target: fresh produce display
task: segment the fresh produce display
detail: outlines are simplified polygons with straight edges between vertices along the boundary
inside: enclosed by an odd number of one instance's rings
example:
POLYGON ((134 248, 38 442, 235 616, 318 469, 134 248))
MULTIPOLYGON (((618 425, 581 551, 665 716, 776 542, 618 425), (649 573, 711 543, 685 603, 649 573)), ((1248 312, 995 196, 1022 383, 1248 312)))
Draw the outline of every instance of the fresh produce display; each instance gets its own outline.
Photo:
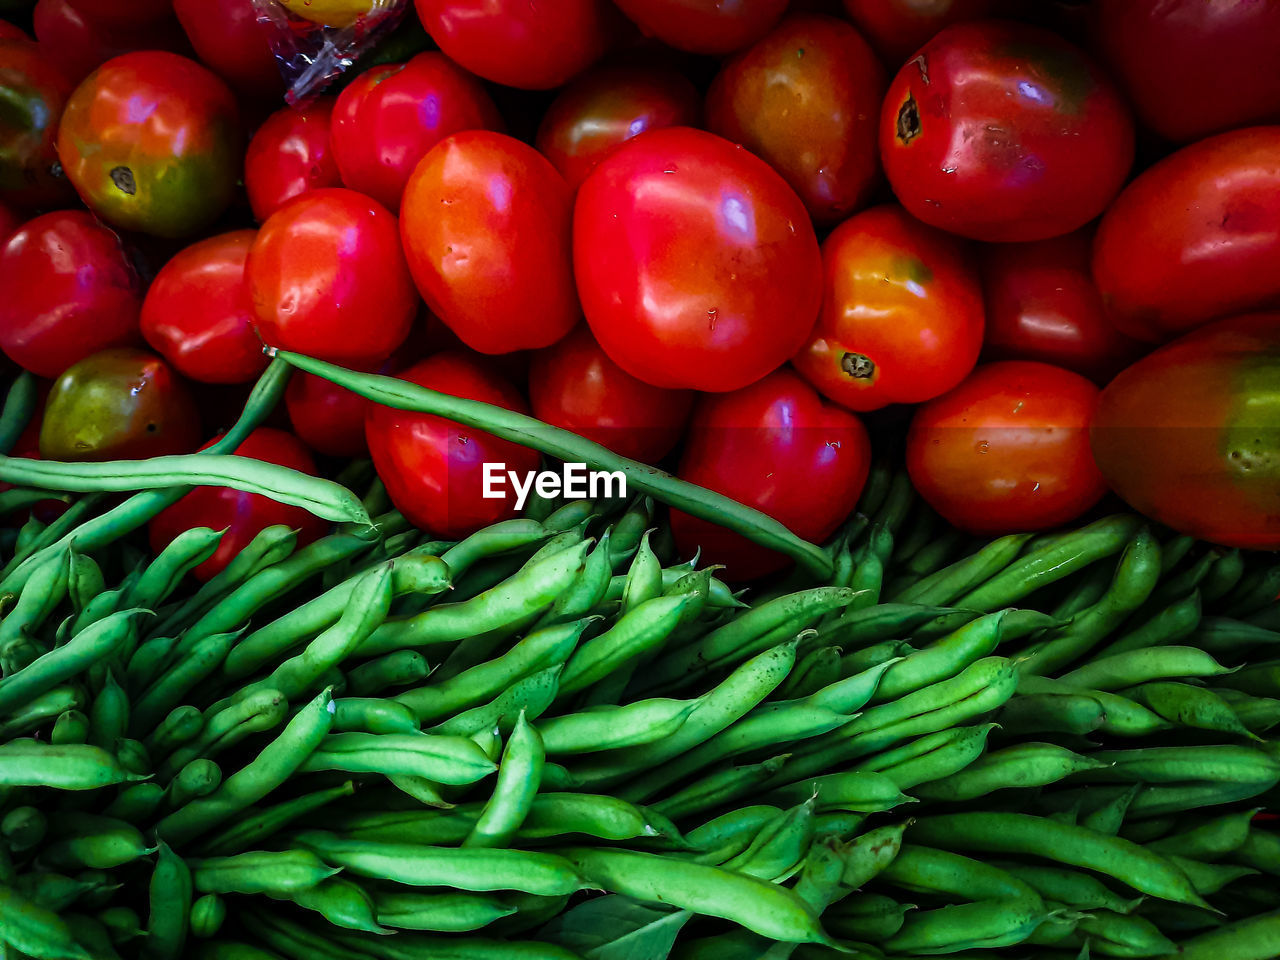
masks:
POLYGON ((749 0, 0 0, 0 960, 1097 960, 1280 960, 1280 179, 1280 89, 1271 70, 1280 30, 1273 3, 1189 0, 749 0))

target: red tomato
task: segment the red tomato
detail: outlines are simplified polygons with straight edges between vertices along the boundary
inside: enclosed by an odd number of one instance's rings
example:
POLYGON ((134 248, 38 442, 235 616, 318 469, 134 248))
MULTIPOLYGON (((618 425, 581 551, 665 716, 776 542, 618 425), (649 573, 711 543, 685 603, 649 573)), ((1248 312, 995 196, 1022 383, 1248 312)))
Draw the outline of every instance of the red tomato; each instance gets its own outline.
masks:
POLYGON ((982 345, 984 314, 979 278, 964 246, 954 238, 916 221, 896 205, 884 205, 859 213, 836 228, 822 245, 825 282, 821 316, 807 344, 792 359, 799 372, 826 396, 854 410, 874 410, 892 403, 916 403, 935 397, 958 384, 974 367, 982 345))
POLYGON ((255 379, 266 368, 267 360, 252 325, 252 307, 245 284, 245 263, 257 232, 253 230, 239 230, 202 240, 175 255, 157 274, 148 291, 141 311, 141 332, 151 347, 163 355, 180 373, 195 380, 216 383, 240 383, 255 379))
POLYGON ((577 78, 560 93, 548 108, 538 129, 535 144, 575 190, 596 165, 618 145, 648 130, 674 126, 696 126, 700 112, 699 96, 692 83, 674 70, 658 66, 611 66, 596 69, 577 78))
MULTIPOLYGON (((853 414, 825 401, 796 374, 784 368, 738 391, 701 398, 695 407, 678 473, 679 478, 707 487, 770 515, 807 541, 822 541, 829 537, 855 506, 869 472, 870 444, 864 427, 853 414)), ((727 564, 726 576, 736 580, 752 579, 783 568, 790 563, 785 556, 752 543, 718 525, 672 509, 671 526, 679 550, 688 557, 701 547, 703 562, 727 564)))
MULTIPOLYGON (((37 380, 38 404, 33 416, 15 442, 10 455, 27 459, 42 459, 39 448, 39 437, 42 424, 44 408, 51 385, 50 381, 43 379, 37 380)), ((47 499, 36 502, 29 510, 11 511, 4 519, 16 528, 26 521, 28 516, 34 516, 43 523, 48 523, 65 513, 69 505, 65 500, 47 499)), ((0 482, 0 491, 13 489, 14 485, 0 482)))
POLYGON ((503 121, 483 84, 438 52, 425 52, 404 63, 376 66, 357 77, 339 96, 332 117, 332 150, 344 184, 371 196, 392 211, 398 211, 406 183, 415 166, 432 147, 451 134, 472 129, 502 130, 503 121))
POLYGON ((472 349, 491 354, 545 347, 563 337, 579 319, 571 262, 571 193, 566 183, 547 160, 530 146, 501 133, 471 131, 450 136, 433 148, 414 170, 404 194, 401 227, 404 250, 415 281, 430 308, 472 349))
POLYGON ((1042 239, 1076 230, 1101 213, 1123 184, 1134 159, 1134 136, 1129 111, 1107 78, 1081 50, 1051 32, 1002 20, 952 25, 928 42, 891 83, 880 121, 880 152, 891 186, 907 210, 922 221, 978 240, 1018 241, 1042 239))
POLYGON ((172 0, 174 12, 201 61, 238 91, 252 95, 275 94, 283 90, 284 84, 270 44, 270 27, 260 21, 254 0, 220 0, 216 4, 203 0, 172 0))
POLYGON ((15 24, 5 20, 0 20, 0 40, 9 40, 13 39, 24 40, 30 40, 31 38, 26 32, 15 24))
MULTIPOLYGON (((522 476, 538 469, 540 458, 536 451, 435 416, 370 405, 366 421, 366 434, 372 459, 394 505, 415 525, 445 538, 460 538, 515 513, 515 497, 508 482, 501 487, 504 497, 484 498, 484 464, 500 464, 522 476)), ((400 379, 455 396, 486 402, 524 413, 528 411, 520 395, 484 359, 463 353, 446 352, 435 355, 398 374, 400 379)))
POLYGON ((194 61, 170 53, 149 51, 126 54, 109 61, 87 78, 67 102, 58 134, 58 150, 65 172, 88 206, 105 220, 119 227, 170 238, 194 234, 211 224, 228 207, 240 168, 242 148, 237 105, 229 88, 220 78, 194 61))
POLYGON ((165 17, 171 14, 173 0, 130 0, 126 3, 122 3, 118 0, 75 0, 76 6, 84 15, 104 23, 113 23, 133 28, 165 17))
POLYGON ((303 107, 285 107, 272 114, 253 135, 246 152, 244 178, 250 204, 256 219, 262 222, 290 199, 310 190, 342 186, 342 180, 330 145, 331 117, 335 102, 333 97, 318 97, 303 107))
POLYGON ((484 0, 415 0, 416 10, 427 31, 447 56, 480 77, 510 86, 528 89, 549 89, 559 86, 600 58, 613 40, 617 15, 605 0, 484 0))
POLYGON ((725 2, 721 0, 615 0, 619 8, 646 33, 677 49, 695 53, 719 55, 730 53, 753 43, 763 37, 782 15, 787 5, 787 0, 751 0, 747 2, 725 2))
POLYGON ((0 129, 0 201, 33 208, 60 203, 70 195, 66 181, 57 174, 58 160, 55 144, 58 122, 73 87, 37 44, 23 40, 0 40, 0 87, 4 100, 4 117, 0 129))
POLYGON ((1081 375, 1048 364, 1024 361, 1008 361, 981 365, 957 388, 917 409, 907 437, 907 467, 913 484, 922 497, 950 523, 968 532, 984 536, 1041 530, 1070 522, 1099 502, 1107 487, 1090 451, 1088 430, 1098 404, 1099 388, 1081 375))
POLYGON ((891 65, 897 67, 942 29, 954 23, 988 17, 996 14, 1001 4, 999 0, 884 0, 843 0, 845 10, 858 28, 891 65))
POLYGON ((574 215, 574 261, 579 294, 592 331, 608 355, 628 373, 655 386, 719 391, 736 390, 757 380, 778 367, 802 345, 815 321, 821 297, 821 257, 811 223, 800 199, 765 162, 713 134, 675 126, 646 133, 620 146, 581 184, 574 215))
POLYGON ((286 203, 263 224, 251 248, 245 272, 259 336, 269 345, 339 362, 383 360, 404 341, 419 303, 400 246, 396 218, 371 199, 345 188, 313 190, 286 203))
POLYGON ((286 390, 285 399, 289 420, 294 433, 310 448, 320 454, 337 457, 359 457, 369 455, 365 432, 366 413, 371 404, 362 397, 325 379, 300 371, 294 371, 286 390))
POLYGON ((1280 3, 1245 0, 1100 0, 1092 5, 1097 43, 1144 124, 1164 138, 1187 142, 1216 132, 1260 122, 1280 120, 1280 71, 1258 69, 1258 65, 1280 61, 1280 3))
MULTIPOLYGON (((194 576, 203 583, 219 572, 267 526, 283 525, 297 530, 297 543, 301 546, 314 542, 327 531, 329 524, 300 507, 282 504, 265 496, 223 487, 202 486, 194 489, 150 521, 148 531, 152 552, 158 553, 184 531, 200 526, 226 531, 213 555, 194 569, 194 576)), ((238 455, 284 466, 314 475, 316 468, 311 455, 296 437, 284 431, 268 427, 260 427, 252 432, 234 452, 238 455)))
POLYGON ((165 50, 176 53, 189 53, 190 49, 178 23, 171 17, 145 23, 123 24, 103 21, 87 15, 69 0, 38 0, 33 12, 33 30, 45 53, 67 77, 78 83, 107 60, 126 53, 141 50, 165 50))
POLYGON ((879 109, 886 85, 884 70, 863 38, 843 20, 819 15, 790 16, 767 36, 726 64, 710 86, 707 103, 708 126, 713 132, 744 145, 771 164, 797 192, 815 220, 825 223, 839 222, 864 204, 880 173, 876 134, 879 109))
POLYGON ((992 244, 982 248, 982 269, 986 308, 986 350, 993 358, 1035 360, 1056 364, 1103 383, 1142 353, 1142 345, 1117 331, 1104 309, 1102 299, 1089 272, 1093 230, 1086 229, 1056 238, 1022 244, 992 244))
POLYGON ((558 343, 534 355, 529 374, 529 395, 534 415, 542 421, 576 432, 626 457, 653 464, 670 452, 680 437, 693 400, 692 392, 661 389, 637 380, 610 360, 585 327, 579 327, 558 343))
POLYGON ((85 211, 57 211, 32 219, 11 236, 0 254, 0 349, 16 363, 41 377, 56 377, 77 361, 103 349, 137 343, 143 284, 118 236, 85 211))
POLYGON ((1280 166, 1275 162, 1280 146, 1280 126, 1234 131, 1185 147, 1142 173, 1123 192, 1101 220, 1094 246, 1093 275, 1115 324, 1128 335, 1156 342, 1175 336, 1214 318, 1275 303, 1280 296, 1280 166))

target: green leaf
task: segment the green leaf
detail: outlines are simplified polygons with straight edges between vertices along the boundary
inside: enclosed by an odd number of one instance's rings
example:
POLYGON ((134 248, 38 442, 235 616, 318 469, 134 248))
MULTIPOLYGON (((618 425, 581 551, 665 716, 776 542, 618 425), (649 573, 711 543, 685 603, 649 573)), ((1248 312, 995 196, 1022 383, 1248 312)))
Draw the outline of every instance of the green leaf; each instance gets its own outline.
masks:
POLYGON ((690 911, 644 903, 623 895, 607 895, 587 901, 561 915, 543 927, 537 936, 578 952, 586 960, 666 960, 682 927, 693 916, 690 911))

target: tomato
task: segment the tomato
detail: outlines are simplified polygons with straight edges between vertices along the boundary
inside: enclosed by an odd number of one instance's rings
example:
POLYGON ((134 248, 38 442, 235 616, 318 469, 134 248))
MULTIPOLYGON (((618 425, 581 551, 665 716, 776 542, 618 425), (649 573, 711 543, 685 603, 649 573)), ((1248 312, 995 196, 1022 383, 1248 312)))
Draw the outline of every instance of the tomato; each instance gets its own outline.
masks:
MULTIPOLYGON (((328 530, 329 524, 300 507, 282 504, 263 495, 244 492, 228 487, 202 486, 185 495, 150 521, 148 528, 151 550, 157 554, 184 531, 201 526, 225 531, 214 555, 193 569, 194 576, 202 583, 217 574, 267 526, 284 525, 297 531, 297 544, 304 546, 317 540, 328 530)), ((268 427, 260 427, 252 432, 233 453, 237 455, 280 465, 314 475, 316 470, 312 456, 298 439, 288 432, 268 427)))
POLYGON ((401 227, 404 250, 415 281, 429 307, 472 349, 491 354, 544 347, 563 337, 579 319, 571 261, 571 190, 547 160, 530 146, 501 133, 471 131, 453 135, 436 145, 416 167, 404 193, 401 227))
POLYGON ((104 23, 113 23, 134 28, 140 25, 164 18, 171 14, 173 0, 131 0, 127 3, 122 3, 118 0, 75 0, 76 7, 86 16, 104 23))
POLYGON ((56 377, 77 361, 108 347, 136 344, 143 284, 118 236, 85 211, 57 211, 32 219, 11 236, 0 254, 0 349, 22 367, 42 377, 56 377))
POLYGON ((763 37, 782 15, 787 5, 787 0, 751 0, 747 2, 725 2, 721 0, 615 0, 619 8, 646 33, 677 49, 695 53, 721 55, 744 48, 763 37))
POLYGON ((1103 392, 1092 432, 1093 452, 1112 489, 1140 512, 1185 534, 1227 546, 1269 550, 1280 549, 1280 313, 1260 313, 1224 319, 1196 330, 1150 354, 1118 375, 1103 392))
MULTIPOLYGON (((510 482, 501 486, 502 497, 484 497, 484 464, 501 464, 503 471, 514 471, 521 477, 538 469, 540 461, 538 452, 436 416, 371 405, 366 417, 366 434, 372 459, 394 505, 416 526, 445 538, 461 538, 489 524, 515 515, 515 498, 510 482)), ((485 359, 464 353, 444 352, 431 357, 398 374, 400 379, 452 395, 490 403, 523 413, 528 411, 519 393, 504 380, 485 359)))
POLYGON ((1126 92, 1142 123, 1166 139, 1185 142, 1236 127, 1280 119, 1280 73, 1258 69, 1258 64, 1280 61, 1280 4, 1273 2, 1178 0, 1100 0, 1092 5, 1098 47, 1126 92))
MULTIPOLYGON (((52 382, 43 379, 37 381, 37 391, 38 403, 33 415, 13 445, 11 456, 38 460, 42 459, 39 448, 39 441, 44 409, 52 382)), ((67 501, 56 499, 39 500, 28 509, 12 511, 3 518, 15 529, 20 527, 30 515, 44 523, 50 523, 67 511, 69 505, 67 501)), ((15 485, 0 482, 0 491, 13 489, 15 485)))
POLYGON ((200 420, 195 404, 184 383, 161 358, 147 351, 131 348, 115 348, 92 354, 64 371, 51 387, 40 434, 40 452, 45 459, 61 461, 94 461, 143 458, 192 452, 200 442, 200 420))
POLYGON ((1099 215, 1120 189, 1134 160, 1134 135, 1128 109, 1108 79, 1083 52, 1059 36, 1036 27, 1001 20, 951 25, 932 39, 899 72, 889 87, 880 121, 880 144, 883 163, 894 192, 909 212, 925 222, 975 239, 994 241, 1038 240, 1073 231, 1099 215))
POLYGON ((270 115, 250 140, 246 154, 244 178, 250 204, 256 219, 263 221, 290 199, 310 190, 342 186, 342 180, 330 145, 331 117, 335 102, 333 97, 318 97, 302 107, 285 107, 270 115))
POLYGON ((476 75, 505 85, 527 89, 549 89, 559 86, 602 57, 616 33, 617 14, 605 0, 494 0, 414 0, 421 22, 445 55, 476 75))
POLYGON ((252 95, 275 94, 283 91, 284 85, 270 42, 270 27, 259 20, 258 10, 253 0, 221 0, 217 3, 210 3, 206 0, 172 0, 174 12, 201 61, 239 92, 252 95))
POLYGON ((693 400, 692 392, 655 388, 631 376, 610 360, 585 327, 578 328, 558 343, 534 355, 529 374, 529 395, 533 413, 539 420, 576 432, 626 457, 648 463, 657 463, 677 444, 693 400))
POLYGON ((1102 383, 1140 355, 1143 345, 1118 332, 1107 315, 1089 269, 1093 230, 1086 229, 1056 238, 1027 243, 985 245, 981 252, 986 311, 986 351, 992 358, 1037 360, 1062 366, 1102 383))
POLYGON ((1041 530, 1070 522, 1095 505, 1106 492, 1106 485, 1089 449, 1089 427, 1099 403, 1099 388, 1083 376, 1053 365, 1028 361, 1006 361, 980 365, 959 387, 917 409, 907 436, 907 468, 916 491, 948 522, 968 532, 984 536, 1041 530))
POLYGON ((0 201, 31 208, 60 203, 70 194, 66 181, 57 173, 58 159, 55 144, 58 122, 73 86, 34 43, 23 40, 0 40, 0 88, 3 92, 4 111, 0 118, 0 201))
POLYGON ((0 20, 0 40, 9 40, 13 39, 24 40, 30 40, 31 38, 26 32, 15 24, 5 20, 0 20))
POLYGON ((996 14, 1001 4, 998 0, 893 0, 843 0, 844 9, 860 31, 884 57, 885 61, 897 67, 943 28, 954 23, 988 17, 996 14))
POLYGON ((217 383, 243 383, 254 379, 266 368, 267 360, 252 325, 252 307, 245 283, 245 264, 257 231, 239 230, 205 239, 179 252, 157 274, 148 291, 141 310, 141 331, 150 346, 165 357, 180 373, 195 380, 217 383))
POLYGON ((8 239, 22 225, 22 220, 17 213, 4 204, 0 203, 0 249, 8 239))
POLYGON ((336 362, 382 360, 406 338, 418 301, 400 246, 396 218, 371 199, 345 188, 312 190, 286 203, 263 224, 250 250, 245 272, 258 334, 266 344, 336 362))
POLYGON ((196 62, 171 53, 148 51, 127 54, 110 60, 86 79, 68 101, 58 133, 58 151, 68 177, 90 209, 114 225, 164 237, 181 237, 203 230, 221 214, 231 199, 240 165, 241 139, 237 105, 229 88, 220 78, 196 62))
MULTIPOLYGON (((782 369, 741 390, 699 398, 694 410, 677 476, 707 487, 774 517, 803 539, 818 543, 829 537, 854 507, 869 473, 870 445, 865 429, 855 415, 825 401, 793 371, 782 369)), ((735 580, 752 579, 788 566, 788 559, 718 525, 672 509, 671 527, 677 546, 686 557, 701 549, 703 562, 726 564, 726 575, 735 580)))
POLYGON ((33 30, 46 56, 71 80, 78 83, 106 61, 120 55, 137 50, 166 50, 176 53, 189 52, 189 47, 179 25, 171 18, 137 24, 123 24, 107 22, 88 16, 69 0, 39 0, 33 11, 33 30))
POLYGON ((958 384, 973 369, 982 345, 984 314, 979 278, 965 247, 953 237, 917 221, 896 205, 884 205, 859 213, 836 228, 823 244, 824 288, 822 310, 811 337, 792 360, 798 371, 826 396, 854 410, 874 410, 892 403, 916 403, 935 397, 958 384))
POLYGON ((296 370, 291 376, 285 395, 286 407, 293 432, 310 448, 320 454, 337 457, 359 457, 369 455, 365 432, 365 419, 370 403, 362 397, 325 379, 296 370))
POLYGON ((1280 167, 1275 160, 1280 147, 1280 125, 1229 132, 1185 147, 1145 171, 1124 190, 1101 220, 1094 245, 1093 274, 1114 323, 1129 336, 1158 343, 1215 318, 1276 303, 1280 296, 1280 167))
POLYGON ((357 77, 339 96, 332 117, 332 150, 344 184, 371 196, 392 211, 398 211, 406 183, 415 166, 430 149, 450 134, 473 129, 502 130, 503 122, 483 84, 438 52, 425 52, 404 63, 376 66, 357 77))
POLYGON ((819 15, 789 16, 767 36, 726 64, 710 86, 707 102, 708 129, 745 146, 770 163, 797 192, 816 221, 823 223, 839 222, 865 203, 880 174, 876 135, 879 109, 886 85, 884 70, 863 38, 843 20, 819 15))
POLYGON ((633 376, 655 386, 712 391, 734 390, 756 381, 779 366, 802 345, 816 318, 821 296, 821 258, 812 225, 801 200, 764 161, 714 135, 685 127, 651 131, 622 145, 600 163, 579 189, 574 218, 574 261, 579 294, 593 333, 612 360, 633 376))
POLYGON ((547 109, 538 128, 535 144, 575 190, 601 159, 620 144, 648 130, 674 126, 696 126, 701 111, 698 94, 692 83, 680 73, 665 67, 627 65, 602 67, 584 74, 565 87, 547 109))

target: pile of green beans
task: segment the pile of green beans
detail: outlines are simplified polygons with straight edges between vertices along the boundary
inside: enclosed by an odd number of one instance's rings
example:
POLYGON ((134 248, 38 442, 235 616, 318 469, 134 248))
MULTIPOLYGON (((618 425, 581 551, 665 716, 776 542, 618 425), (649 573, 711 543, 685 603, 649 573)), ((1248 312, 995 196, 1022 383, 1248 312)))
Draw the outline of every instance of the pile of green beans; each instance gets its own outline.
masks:
MULTIPOLYGON (((735 529, 761 531, 751 514, 650 476, 629 502, 531 502, 525 514, 451 543, 410 528, 364 463, 317 487, 227 462, 224 455, 278 403, 288 366, 278 357, 237 424, 197 473, 117 465, 46 469, 0 459, 29 489, 14 510, 58 489, 85 492, 54 525, 29 522, 6 539, 0 594, 0 960, 683 960, 1144 957, 1261 960, 1280 956, 1280 834, 1270 813, 1280 795, 1280 752, 1268 738, 1280 721, 1280 562, 1174 536, 1131 515, 1105 516, 1075 529, 978 541, 950 529, 918 501, 904 472, 877 463, 854 516, 823 546, 789 543, 793 557, 823 557, 769 583, 736 590, 695 559, 677 556, 657 496, 730 516, 735 529), (217 549, 222 533, 196 528, 153 556, 136 531, 195 482, 234 482, 326 507, 333 532, 303 549, 288 528, 266 528, 221 574, 198 586, 187 574, 217 549), (112 505, 104 491, 140 491, 112 505)), ((32 385, 20 377, 0 415, 0 449, 17 435, 32 385)), ((382 379, 342 375, 341 382, 387 399, 382 379)), ((549 433, 552 452, 597 454, 549 433)), ((336 368, 289 356, 299 366, 339 379, 336 368)), ((488 428, 484 405, 455 411, 488 428)), ((439 403, 438 397, 406 392, 396 403, 439 403)))

